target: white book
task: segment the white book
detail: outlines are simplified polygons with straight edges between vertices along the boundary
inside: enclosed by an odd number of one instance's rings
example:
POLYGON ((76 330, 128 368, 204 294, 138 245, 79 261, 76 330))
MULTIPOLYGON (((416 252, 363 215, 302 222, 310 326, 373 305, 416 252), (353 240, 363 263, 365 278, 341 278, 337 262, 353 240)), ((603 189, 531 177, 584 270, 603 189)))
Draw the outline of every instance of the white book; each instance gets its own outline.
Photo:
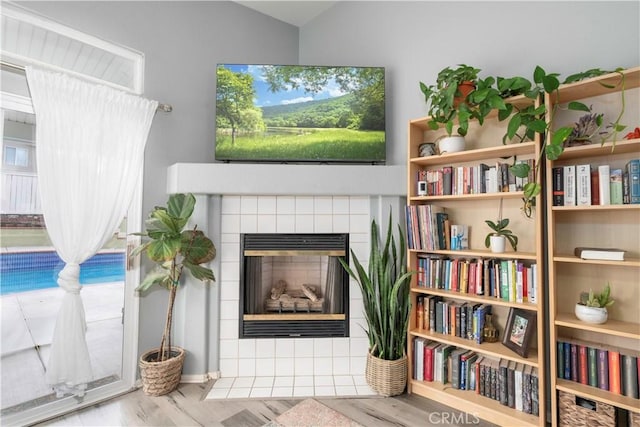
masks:
POLYGON ((599 260, 624 261, 625 250, 614 248, 599 248, 579 247, 574 248, 574 255, 582 259, 599 260))
POLYGON ((515 409, 519 411, 523 411, 523 396, 524 392, 523 387, 523 374, 524 364, 517 362, 516 364, 516 368, 514 372, 514 377, 515 399, 515 409))
POLYGON ((568 166, 564 166, 564 206, 576 206, 576 169, 575 165, 570 165, 568 166))
POLYGON ((415 350, 415 379, 419 381, 424 381, 424 352, 425 338, 416 338, 414 342, 415 350))
POLYGON ((533 304, 537 304, 537 264, 532 264, 530 267, 531 280, 528 281, 529 285, 529 290, 528 294, 529 302, 533 304))
POLYGON ((583 165, 576 165, 576 175, 577 189, 576 204, 580 206, 591 205, 591 174, 590 165, 587 164, 583 165))
POLYGON ((600 205, 610 205, 610 169, 609 165, 598 165, 599 185, 599 197, 600 205))

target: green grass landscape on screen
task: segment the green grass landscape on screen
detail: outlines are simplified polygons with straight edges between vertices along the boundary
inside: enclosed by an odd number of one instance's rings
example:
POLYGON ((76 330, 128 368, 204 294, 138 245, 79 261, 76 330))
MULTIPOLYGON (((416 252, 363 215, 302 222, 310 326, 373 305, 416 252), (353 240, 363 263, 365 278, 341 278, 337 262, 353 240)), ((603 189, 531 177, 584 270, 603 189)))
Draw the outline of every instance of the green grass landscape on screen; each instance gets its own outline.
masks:
POLYGON ((217 160, 258 161, 371 162, 383 162, 385 157, 384 69, 369 67, 332 67, 249 65, 233 65, 225 64, 217 67, 216 120, 216 136, 215 155, 217 160))

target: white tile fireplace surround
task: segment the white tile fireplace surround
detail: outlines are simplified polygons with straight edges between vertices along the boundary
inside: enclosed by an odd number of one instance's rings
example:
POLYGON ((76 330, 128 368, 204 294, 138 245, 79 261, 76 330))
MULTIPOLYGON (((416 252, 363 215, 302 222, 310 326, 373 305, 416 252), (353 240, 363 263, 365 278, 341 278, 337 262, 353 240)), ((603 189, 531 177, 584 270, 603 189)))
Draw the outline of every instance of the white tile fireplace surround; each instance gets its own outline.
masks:
POLYGON ((315 338, 239 339, 240 259, 240 233, 348 233, 350 247, 364 264, 368 261, 370 224, 373 217, 385 226, 389 209, 393 212, 394 227, 403 218, 406 192, 406 165, 292 165, 197 163, 176 163, 168 168, 167 189, 169 193, 190 192, 203 195, 220 196, 219 212, 220 230, 218 283, 220 287, 219 350, 219 377, 207 398, 220 399, 255 397, 358 396, 373 394, 364 379, 368 341, 363 328, 365 322, 360 291, 356 282, 350 281, 349 294, 350 336, 342 338, 315 338))
POLYGON ((221 216, 220 329, 220 380, 210 393, 209 398, 268 396, 358 395, 374 393, 365 385, 364 377, 368 341, 363 328, 366 324, 363 314, 362 298, 357 283, 350 282, 350 336, 337 338, 297 338, 239 339, 239 311, 240 233, 348 233, 350 246, 361 261, 367 261, 369 248, 369 229, 371 214, 371 199, 367 196, 222 196, 221 216))

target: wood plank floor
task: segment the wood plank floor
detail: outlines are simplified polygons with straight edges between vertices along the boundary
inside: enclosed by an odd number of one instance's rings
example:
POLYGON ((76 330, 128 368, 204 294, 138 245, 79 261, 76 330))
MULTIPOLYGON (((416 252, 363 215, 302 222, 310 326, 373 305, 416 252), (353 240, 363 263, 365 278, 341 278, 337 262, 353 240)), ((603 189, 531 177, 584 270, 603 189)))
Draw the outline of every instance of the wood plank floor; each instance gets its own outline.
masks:
MULTIPOLYGON (((274 419, 279 415, 297 404, 301 399, 275 400, 253 400, 249 399, 217 401, 204 399, 210 387, 208 384, 181 384, 177 390, 167 395, 159 397, 151 397, 138 390, 37 425, 42 426, 210 426, 237 427, 259 427, 274 419)), ((470 415, 466 416, 448 407, 415 395, 404 394, 393 398, 374 397, 368 398, 315 398, 320 402, 338 411, 366 427, 385 427, 392 426, 421 427, 433 425, 490 427, 494 425, 480 420, 470 415)))

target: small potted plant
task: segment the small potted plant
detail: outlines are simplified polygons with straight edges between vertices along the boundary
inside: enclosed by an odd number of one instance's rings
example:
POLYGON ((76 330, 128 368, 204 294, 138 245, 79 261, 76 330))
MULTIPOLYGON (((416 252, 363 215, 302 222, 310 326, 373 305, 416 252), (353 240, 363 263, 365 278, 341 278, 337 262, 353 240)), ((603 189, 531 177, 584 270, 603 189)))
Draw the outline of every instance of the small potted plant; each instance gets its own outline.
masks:
POLYGON ((501 253, 505 252, 506 242, 508 240, 514 251, 517 251, 518 238, 511 230, 507 229, 510 221, 508 218, 502 218, 502 199, 500 199, 500 203, 498 217, 497 221, 485 220, 485 223, 490 227, 492 231, 488 233, 485 239, 485 247, 489 248, 490 246, 492 252, 497 253, 501 253))
POLYGON ((580 300, 575 307, 575 314, 577 318, 585 322, 595 324, 601 324, 606 322, 608 318, 608 314, 607 307, 610 307, 614 302, 610 294, 610 286, 608 282, 607 284, 601 293, 595 293, 592 288, 589 292, 582 292, 580 295, 580 300))
POLYGON ((420 88, 425 97, 425 101, 429 107, 428 111, 430 118, 428 123, 431 129, 436 130, 443 124, 447 134, 439 139, 439 153, 463 151, 465 147, 464 138, 468 131, 469 121, 473 115, 472 108, 468 102, 469 95, 475 90, 480 69, 460 63, 456 68, 446 67, 438 73, 435 85, 430 85, 420 82, 420 88), (454 126, 457 122, 457 135, 453 135, 454 126))

